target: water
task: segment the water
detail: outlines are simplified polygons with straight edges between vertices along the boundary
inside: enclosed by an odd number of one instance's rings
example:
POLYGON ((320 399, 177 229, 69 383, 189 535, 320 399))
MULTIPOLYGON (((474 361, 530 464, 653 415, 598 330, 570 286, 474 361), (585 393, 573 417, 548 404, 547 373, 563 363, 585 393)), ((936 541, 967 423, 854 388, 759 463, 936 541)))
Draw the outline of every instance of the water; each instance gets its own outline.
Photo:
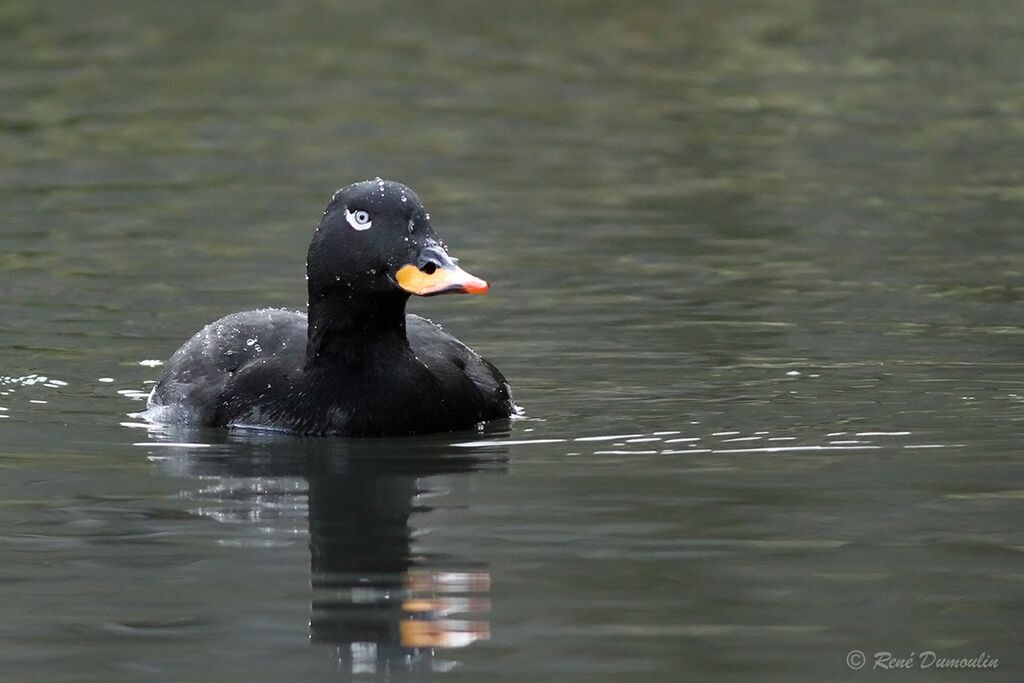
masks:
POLYGON ((999 658, 991 679, 1020 680, 1020 643, 1024 406, 1021 121, 1020 56, 1024 20, 1019 3, 833 3, 796 1, 769 3, 649 3, 640 8, 554 3, 404 5, 384 1, 355 10, 327 3, 219 5, 8 2, 0 6, 0 318, 0 678, 13 681, 344 680, 356 673, 455 680, 854 680, 883 677, 847 667, 850 650, 917 657, 916 678, 975 675, 921 670, 920 652, 999 658), (493 285, 489 297, 438 298, 411 303, 492 360, 508 377, 527 416, 503 431, 359 442, 246 433, 149 431, 132 420, 167 356, 200 326, 236 309, 304 305, 304 247, 332 191, 350 181, 381 175, 415 187, 461 264, 493 285))

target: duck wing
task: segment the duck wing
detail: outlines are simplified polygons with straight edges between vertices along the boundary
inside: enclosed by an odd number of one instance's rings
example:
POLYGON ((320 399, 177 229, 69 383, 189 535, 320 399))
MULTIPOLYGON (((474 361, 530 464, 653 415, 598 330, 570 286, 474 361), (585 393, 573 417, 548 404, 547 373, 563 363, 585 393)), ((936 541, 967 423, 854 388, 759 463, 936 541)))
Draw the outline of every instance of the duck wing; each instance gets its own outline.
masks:
POLYGON ((515 410, 508 382, 496 367, 438 325, 419 316, 406 315, 407 337, 417 358, 435 374, 456 401, 471 401, 477 412, 477 421, 483 421, 509 417, 515 410))
POLYGON ((301 368, 304 362, 307 332, 306 314, 279 309, 265 309, 231 314, 204 327, 180 347, 168 361, 158 382, 149 396, 145 415, 159 423, 211 425, 215 419, 223 392, 235 373, 255 361, 271 361, 290 367, 301 368))

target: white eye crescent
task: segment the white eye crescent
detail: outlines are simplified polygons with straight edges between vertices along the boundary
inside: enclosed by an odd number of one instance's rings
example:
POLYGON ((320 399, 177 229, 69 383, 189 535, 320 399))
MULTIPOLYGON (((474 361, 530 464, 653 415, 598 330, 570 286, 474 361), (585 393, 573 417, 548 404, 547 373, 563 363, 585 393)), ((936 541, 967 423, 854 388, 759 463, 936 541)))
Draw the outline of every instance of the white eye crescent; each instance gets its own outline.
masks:
POLYGON ((345 218, 352 228, 361 231, 366 230, 372 227, 372 222, 368 213, 364 210, 351 211, 346 209, 345 214, 345 218))

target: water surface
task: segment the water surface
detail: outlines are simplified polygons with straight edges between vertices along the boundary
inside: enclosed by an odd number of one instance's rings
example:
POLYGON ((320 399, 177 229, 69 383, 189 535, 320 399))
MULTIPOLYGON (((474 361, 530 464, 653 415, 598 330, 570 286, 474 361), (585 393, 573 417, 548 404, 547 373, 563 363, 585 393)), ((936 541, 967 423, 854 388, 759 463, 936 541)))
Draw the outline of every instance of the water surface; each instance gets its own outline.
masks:
POLYGON ((654 2, 641 7, 573 3, 376 3, 356 9, 328 3, 3 3, 0 15, 0 443, 0 677, 35 681, 340 680, 363 674, 478 680, 836 680, 881 677, 846 667, 850 650, 998 657, 990 678, 1020 679, 1024 386, 1022 338, 1024 92, 1019 85, 1024 16, 1018 3, 839 3, 796 0, 770 3, 654 2), (167 356, 200 326, 232 311, 269 306, 303 308, 305 244, 336 187, 379 174, 414 186, 461 264, 493 284, 489 297, 424 299, 410 304, 487 356, 508 376, 527 417, 506 428, 418 439, 350 441, 217 432, 148 430, 132 419, 167 356))

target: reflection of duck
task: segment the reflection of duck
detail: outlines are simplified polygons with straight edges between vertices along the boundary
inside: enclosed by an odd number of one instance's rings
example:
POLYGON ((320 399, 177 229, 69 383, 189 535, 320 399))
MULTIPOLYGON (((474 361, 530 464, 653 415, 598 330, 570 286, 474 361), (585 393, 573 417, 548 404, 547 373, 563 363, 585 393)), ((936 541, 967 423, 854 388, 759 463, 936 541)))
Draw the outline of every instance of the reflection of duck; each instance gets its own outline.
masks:
POLYGON ((216 516, 217 502, 229 502, 236 508, 235 519, 265 520, 264 509, 302 511, 287 504, 297 493, 292 477, 308 482, 307 511, 310 542, 311 602, 310 634, 313 641, 334 645, 337 659, 354 672, 381 672, 398 669, 429 670, 445 664, 434 659, 436 649, 462 647, 489 636, 489 625, 478 617, 488 611, 489 572, 482 566, 469 566, 463 561, 419 554, 412 547, 414 532, 410 517, 433 510, 420 501, 425 477, 504 467, 492 448, 485 452, 452 447, 438 440, 352 442, 265 435, 225 434, 229 455, 221 448, 175 450, 171 458, 161 461, 162 467, 179 475, 218 479, 218 485, 188 495, 202 499, 201 514, 216 516), (237 511, 247 500, 252 509, 237 511))
POLYGON ((149 399, 147 417, 159 423, 255 427, 308 434, 375 436, 451 431, 510 416, 514 409, 508 384, 495 367, 439 327, 404 310, 410 294, 425 296, 454 292, 483 294, 489 285, 461 269, 436 236, 429 217, 416 194, 401 183, 379 180, 353 184, 334 193, 310 244, 307 263, 308 315, 275 309, 232 314, 203 328, 171 357, 149 399))
MULTIPOLYGON (((439 473, 438 464, 409 471, 409 463, 399 469, 381 468, 378 461, 319 461, 317 475, 309 478, 309 522, 313 595, 311 629, 314 640, 339 644, 350 643, 349 652, 339 651, 341 658, 350 657, 354 666, 369 670, 374 662, 395 662, 413 654, 421 658, 433 647, 461 647, 489 634, 486 623, 451 620, 453 613, 475 612, 487 603, 466 596, 489 590, 489 573, 480 569, 435 567, 437 560, 412 554, 410 515, 431 510, 415 504, 418 476, 439 473)), ((444 462, 442 472, 451 473, 473 466, 473 462, 444 462)))

